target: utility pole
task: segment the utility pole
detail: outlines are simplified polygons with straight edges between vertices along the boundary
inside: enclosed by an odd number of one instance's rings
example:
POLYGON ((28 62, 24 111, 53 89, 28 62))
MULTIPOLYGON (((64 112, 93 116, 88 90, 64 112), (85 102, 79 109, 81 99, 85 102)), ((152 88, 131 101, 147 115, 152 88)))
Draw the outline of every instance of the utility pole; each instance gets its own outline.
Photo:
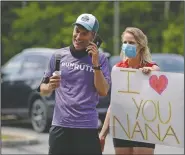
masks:
POLYGON ((164 19, 167 20, 169 19, 169 15, 170 5, 170 1, 165 1, 164 4, 164 19))
POLYGON ((23 9, 26 5, 27 1, 25 0, 23 0, 22 3, 22 7, 23 9))
POLYGON ((114 43, 113 46, 113 51, 114 49, 113 54, 115 55, 119 55, 120 51, 119 44, 120 37, 118 36, 120 36, 119 32, 120 28, 119 29, 120 21, 119 13, 120 15, 119 11, 120 13, 119 6, 119 1, 114 1, 114 28, 113 43, 114 43))

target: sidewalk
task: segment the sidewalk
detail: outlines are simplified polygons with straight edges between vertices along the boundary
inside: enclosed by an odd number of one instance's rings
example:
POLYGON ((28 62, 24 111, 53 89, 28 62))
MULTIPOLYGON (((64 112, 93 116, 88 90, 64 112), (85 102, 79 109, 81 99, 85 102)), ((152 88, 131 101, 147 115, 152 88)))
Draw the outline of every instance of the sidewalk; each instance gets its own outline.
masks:
POLYGON ((2 126, 1 129, 1 136, 3 135, 10 136, 10 138, 3 140, 2 141, 2 147, 11 147, 27 145, 38 144, 39 142, 37 138, 33 136, 29 135, 26 133, 21 133, 21 134, 17 132, 9 130, 6 129, 6 131, 2 126))
MULTIPOLYGON (((17 135, 21 135, 23 139, 22 138, 19 142, 13 141, 11 141, 12 144, 10 145, 9 146, 9 147, 11 146, 10 150, 7 149, 10 149, 6 147, 6 149, 3 145, 4 151, 4 152, 8 151, 6 152, 9 154, 15 151, 15 153, 19 151, 20 153, 18 154, 25 154, 24 151, 26 152, 26 147, 28 151, 27 153, 36 154, 45 154, 47 153, 48 145, 48 133, 42 134, 35 133, 35 131, 16 128, 3 127, 1 128, 2 134, 5 133, 17 135), (17 144, 18 145, 24 145, 20 147, 21 149, 19 150, 17 144), (37 145, 31 145, 29 144, 34 144, 39 144, 37 145), (17 147, 11 147, 13 146, 17 146, 17 147), (13 144, 17 143, 16 145, 13 144), (38 137, 39 139, 39 140, 37 139, 38 137)), ((184 148, 179 148, 167 146, 160 145, 156 145, 155 154, 184 154, 184 148)), ((107 135, 104 151, 103 153, 104 155, 109 154, 115 154, 114 151, 114 149, 112 141, 112 137, 109 135, 107 135)))
MULTIPOLYGON (((156 147, 154 153, 154 154, 158 155, 156 154, 184 154, 184 148, 180 148, 168 146, 160 145, 156 145, 156 147)), ((104 150, 103 154, 115 154, 114 150, 113 145, 112 139, 110 135, 108 135, 106 139, 105 147, 104 150)))

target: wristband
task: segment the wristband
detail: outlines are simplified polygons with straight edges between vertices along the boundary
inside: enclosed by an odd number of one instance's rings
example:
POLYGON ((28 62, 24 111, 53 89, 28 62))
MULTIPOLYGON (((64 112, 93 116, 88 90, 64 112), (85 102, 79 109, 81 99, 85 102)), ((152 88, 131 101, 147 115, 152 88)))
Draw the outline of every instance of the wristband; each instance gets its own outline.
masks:
POLYGON ((93 66, 92 68, 95 70, 101 70, 101 65, 97 66, 93 66))

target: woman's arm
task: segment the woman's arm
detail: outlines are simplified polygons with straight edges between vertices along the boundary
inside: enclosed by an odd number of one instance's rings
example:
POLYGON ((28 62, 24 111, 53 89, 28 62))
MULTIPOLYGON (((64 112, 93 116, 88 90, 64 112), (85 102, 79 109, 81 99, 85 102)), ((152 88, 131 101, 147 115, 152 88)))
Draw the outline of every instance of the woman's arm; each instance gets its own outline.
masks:
POLYGON ((151 70, 156 71, 160 71, 160 69, 157 65, 153 65, 151 68, 151 70))
POLYGON ((110 115, 110 105, 107 111, 107 112, 103 126, 99 135, 100 135, 100 137, 105 139, 108 133, 109 129, 110 115))
POLYGON ((148 74, 152 71, 160 71, 160 68, 156 65, 151 66, 153 67, 146 67, 140 68, 139 67, 140 71, 141 69, 144 74, 148 74))
POLYGON ((99 136, 101 147, 102 153, 104 150, 105 140, 109 130, 110 115, 110 105, 107 111, 106 117, 101 131, 99 135, 99 136))

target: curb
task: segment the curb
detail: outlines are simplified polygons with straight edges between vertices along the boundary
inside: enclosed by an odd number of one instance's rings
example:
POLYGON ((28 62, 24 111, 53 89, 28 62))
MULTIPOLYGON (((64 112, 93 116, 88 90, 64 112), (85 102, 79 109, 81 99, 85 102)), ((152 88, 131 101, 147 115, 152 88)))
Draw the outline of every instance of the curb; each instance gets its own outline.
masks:
POLYGON ((40 141, 36 138, 31 136, 15 136, 18 134, 15 134, 3 133, 10 136, 15 137, 15 139, 5 140, 2 141, 2 147, 12 147, 25 145, 29 145, 38 144, 39 142, 40 141))

